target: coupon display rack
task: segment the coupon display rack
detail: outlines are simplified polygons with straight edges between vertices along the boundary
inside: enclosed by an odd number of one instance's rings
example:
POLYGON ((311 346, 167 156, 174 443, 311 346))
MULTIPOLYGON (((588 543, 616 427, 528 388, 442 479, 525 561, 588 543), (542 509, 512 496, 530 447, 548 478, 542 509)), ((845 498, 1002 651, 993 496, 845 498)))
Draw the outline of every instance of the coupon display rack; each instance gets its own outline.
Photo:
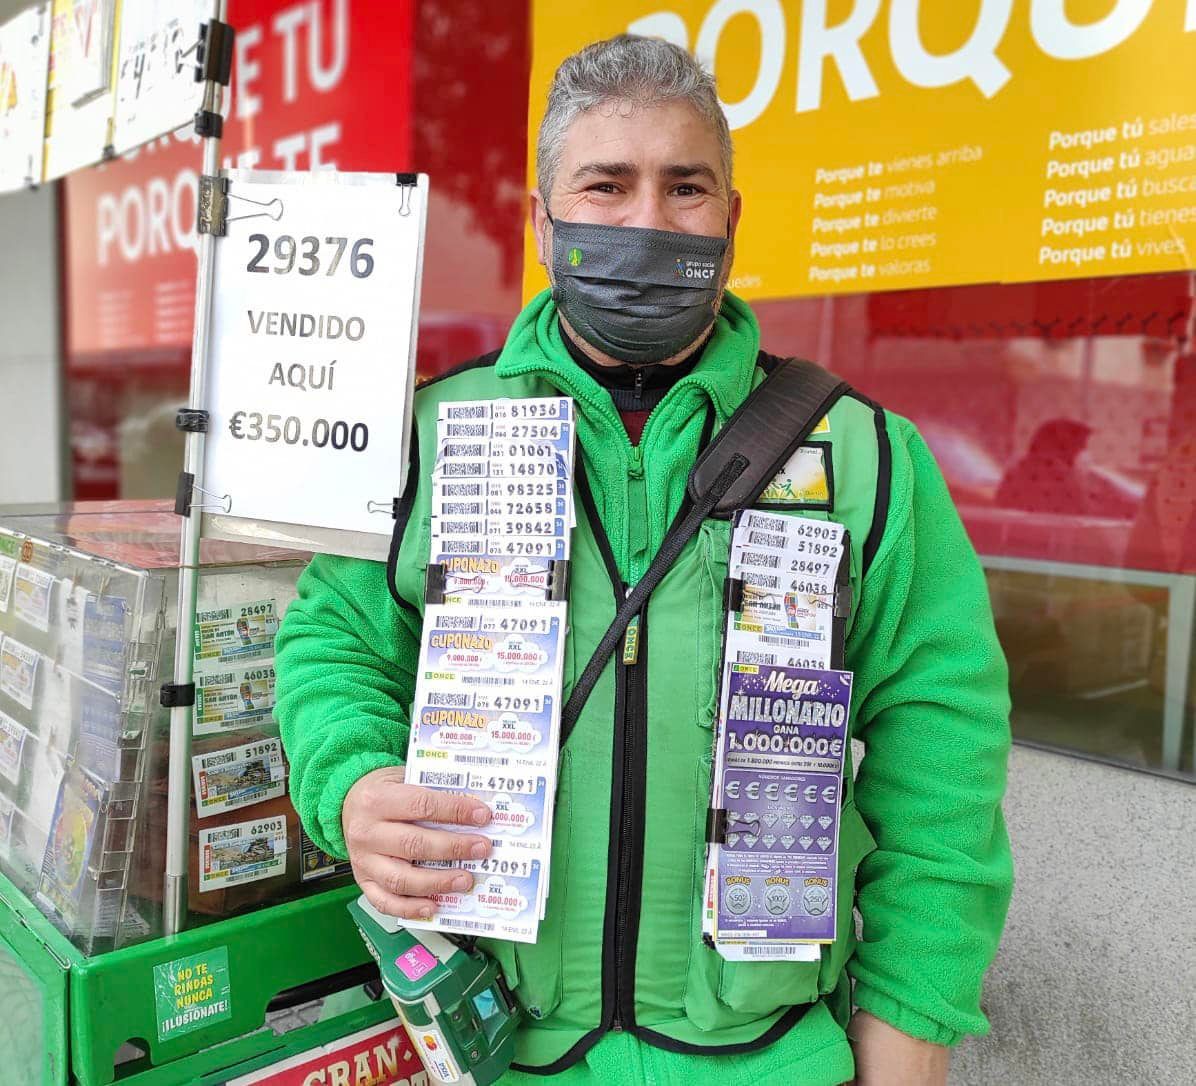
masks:
MULTIPOLYGON (((0 514, 0 905, 0 973, 10 974, 30 1020, 20 1031, 30 1046, 23 1081, 106 1083, 133 1067, 179 1063, 180 1082, 197 1080, 206 1058, 155 998, 154 970, 190 957, 238 962, 223 1039, 256 1035, 256 1043, 231 1042, 246 1053, 285 1045, 272 1031, 261 1037, 262 1011, 287 990, 344 973, 360 987, 364 954, 343 909, 353 890, 346 866, 319 852, 304 835, 285 791, 287 771, 273 718, 273 637, 308 557, 300 552, 206 540, 201 551, 195 636, 197 703, 194 723, 187 929, 164 944, 163 882, 169 714, 159 695, 176 647, 179 520, 165 503, 92 503, 35 514, 0 514), (64 1075, 70 987, 71 1079, 64 1075)), ((359 1010, 332 1037, 386 1018, 389 1005, 363 999, 359 1010)), ((198 1036, 210 1047, 211 1026, 198 1036)))

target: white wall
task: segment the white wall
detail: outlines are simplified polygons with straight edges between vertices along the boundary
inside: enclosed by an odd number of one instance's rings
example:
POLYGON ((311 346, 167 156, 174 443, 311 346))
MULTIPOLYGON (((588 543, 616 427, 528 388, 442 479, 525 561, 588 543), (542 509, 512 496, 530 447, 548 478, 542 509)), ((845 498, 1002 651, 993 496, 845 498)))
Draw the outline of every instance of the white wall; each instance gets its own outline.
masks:
POLYGON ((57 215, 54 184, 35 192, 0 193, 0 504, 54 501, 63 499, 64 443, 64 415, 61 404, 60 319, 59 313, 57 215))
MULTIPOLYGON (((0 193, 0 503, 59 501, 64 495, 64 416, 61 408, 58 261, 55 186, 49 184, 36 193, 0 193)), ((0 22, 29 6, 29 0, 0 0, 0 22)))

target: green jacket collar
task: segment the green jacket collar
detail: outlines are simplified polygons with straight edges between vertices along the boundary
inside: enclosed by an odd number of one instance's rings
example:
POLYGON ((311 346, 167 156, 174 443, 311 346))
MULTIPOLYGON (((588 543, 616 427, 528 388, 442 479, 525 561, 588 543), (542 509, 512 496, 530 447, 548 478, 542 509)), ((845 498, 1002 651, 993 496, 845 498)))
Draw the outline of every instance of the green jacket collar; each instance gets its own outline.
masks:
MULTIPOLYGON (((541 376, 594 411, 618 423, 617 413, 607 392, 573 361, 564 343, 551 290, 547 288, 530 301, 516 319, 495 368, 499 378, 522 376, 541 376)), ((713 404, 720 427, 745 399, 751 387, 759 345, 759 325, 747 304, 727 291, 711 337, 696 368, 673 387, 660 406, 700 391, 713 404)))

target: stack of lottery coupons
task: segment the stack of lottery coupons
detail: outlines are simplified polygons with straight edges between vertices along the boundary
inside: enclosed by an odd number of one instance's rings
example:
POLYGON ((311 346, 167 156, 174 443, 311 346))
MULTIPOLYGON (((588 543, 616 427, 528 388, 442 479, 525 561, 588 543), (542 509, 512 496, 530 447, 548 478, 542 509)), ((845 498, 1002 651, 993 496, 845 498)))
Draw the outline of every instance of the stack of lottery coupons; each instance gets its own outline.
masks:
POLYGON ((429 922, 406 922, 408 926, 533 943, 545 909, 548 889, 559 738, 566 601, 551 599, 569 558, 573 508, 574 413, 570 398, 452 402, 440 405, 433 487, 428 591, 408 753, 407 781, 421 786, 470 793, 489 805, 493 820, 480 831, 493 841, 489 858, 426 865, 469 869, 476 879, 471 892, 435 896, 439 909, 429 922))
POLYGON ((851 695, 851 673, 831 670, 836 588, 848 542, 842 525, 793 515, 746 510, 736 516, 728 578, 742 582, 742 606, 727 615, 719 716, 712 772, 712 809, 716 840, 708 846, 702 930, 728 961, 775 960, 814 961, 835 935, 840 796, 851 695))

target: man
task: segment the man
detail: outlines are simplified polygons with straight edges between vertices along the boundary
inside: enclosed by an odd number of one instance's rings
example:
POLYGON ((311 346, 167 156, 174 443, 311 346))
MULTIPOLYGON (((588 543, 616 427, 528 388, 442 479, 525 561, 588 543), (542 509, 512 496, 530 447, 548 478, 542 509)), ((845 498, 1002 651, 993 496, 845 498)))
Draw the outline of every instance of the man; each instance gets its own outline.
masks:
MULTIPOLYGON (((910 424, 855 395, 841 399, 827 416, 829 501, 803 514, 847 525, 855 604, 845 656, 854 677, 853 733, 867 748, 854 785, 848 770, 842 812, 838 936, 817 962, 727 962, 701 941, 701 879, 729 525, 709 519, 681 553, 641 614, 638 653, 609 662, 562 750, 548 910, 536 944, 489 943, 526 1013, 510 1083, 556 1073, 564 1082, 707 1082, 827 1086, 852 1079, 867 1085, 945 1083, 948 1045, 987 1028, 977 1000, 1003 923, 1012 873, 1000 808, 1008 744, 1006 676, 980 570, 930 454, 910 424), (863 932, 857 948, 851 906, 853 884, 863 932)), ((434 894, 468 886, 469 874, 414 866, 411 861, 486 855, 481 802, 404 784, 403 771, 429 545, 429 466, 434 459, 437 404, 444 400, 567 394, 576 400, 580 465, 565 665, 567 695, 629 587, 639 581, 683 503, 687 477, 703 444, 723 426, 776 360, 760 354, 758 325, 746 304, 725 291, 743 199, 731 186, 731 139, 710 77, 680 48, 627 35, 587 47, 557 70, 540 133, 531 222, 554 288, 530 301, 502 349, 423 386, 415 398, 419 462, 399 525, 391 597, 383 564, 318 556, 304 574, 279 636, 279 718, 292 766, 292 796, 317 845, 352 861, 356 879, 375 908, 401 917, 431 916, 434 894), (716 270, 707 281, 673 275, 673 267, 716 270), (419 828, 424 819, 459 825, 458 834, 419 828)))

